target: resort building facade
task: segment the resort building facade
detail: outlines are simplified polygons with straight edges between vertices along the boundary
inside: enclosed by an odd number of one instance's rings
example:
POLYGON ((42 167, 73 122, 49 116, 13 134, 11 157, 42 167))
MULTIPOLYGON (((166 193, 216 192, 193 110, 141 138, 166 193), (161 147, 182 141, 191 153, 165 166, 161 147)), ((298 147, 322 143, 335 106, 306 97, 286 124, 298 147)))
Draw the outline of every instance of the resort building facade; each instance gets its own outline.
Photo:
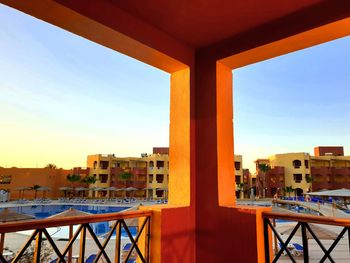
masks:
MULTIPOLYGON (((87 158, 87 166, 89 169, 89 175, 96 178, 96 183, 90 186, 91 188, 95 187, 102 188, 114 187, 118 189, 130 189, 134 188, 138 190, 132 190, 132 193, 126 193, 123 191, 117 191, 116 196, 125 196, 132 195, 136 197, 153 198, 165 198, 168 187, 169 173, 169 148, 165 148, 155 147, 152 154, 141 154, 141 157, 117 157, 113 154, 103 155, 104 154, 89 155, 87 158), (122 175, 128 174, 127 178, 122 175)), ((106 191, 102 191, 97 194, 100 196, 111 196, 110 190, 106 191)), ((95 191, 90 191, 90 196, 94 196, 95 191)))
MULTIPOLYGON (((38 199, 44 196, 51 198, 56 198, 62 196, 62 192, 60 192, 59 188, 65 186, 69 186, 70 184, 67 180, 67 175, 72 174, 80 174, 82 178, 86 175, 87 170, 80 168, 75 168, 71 170, 60 169, 40 168, 18 168, 14 167, 10 168, 6 168, 0 167, 0 189, 8 191, 10 194, 10 200, 21 199, 32 199, 36 196, 38 199), (49 189, 46 191, 39 191, 35 194, 35 190, 31 190, 35 185, 38 187, 44 187, 49 189), (22 188, 28 188, 25 190, 18 190, 22 188)), ((77 183, 76 186, 83 186, 83 183, 77 183)))
POLYGON ((234 162, 235 180, 236 184, 241 183, 243 183, 243 167, 242 169, 243 164, 242 159, 242 155, 234 155, 234 162))
POLYGON ((312 191, 317 191, 325 189, 331 190, 336 189, 342 188, 346 188, 350 189, 350 156, 344 156, 344 151, 343 147, 315 147, 314 152, 314 156, 310 157, 311 168, 312 182, 312 191))
POLYGON ((295 191, 298 196, 310 191, 318 191, 324 189, 329 189, 350 188, 350 156, 344 156, 344 152, 343 147, 329 146, 331 147, 323 147, 319 146, 314 148, 314 157, 307 153, 290 153, 278 154, 271 156, 267 159, 260 159, 256 160, 257 190, 257 194, 260 196, 272 197, 276 194, 281 195, 284 187, 291 186, 295 191), (259 164, 269 164, 270 169, 266 172, 261 171, 259 164))

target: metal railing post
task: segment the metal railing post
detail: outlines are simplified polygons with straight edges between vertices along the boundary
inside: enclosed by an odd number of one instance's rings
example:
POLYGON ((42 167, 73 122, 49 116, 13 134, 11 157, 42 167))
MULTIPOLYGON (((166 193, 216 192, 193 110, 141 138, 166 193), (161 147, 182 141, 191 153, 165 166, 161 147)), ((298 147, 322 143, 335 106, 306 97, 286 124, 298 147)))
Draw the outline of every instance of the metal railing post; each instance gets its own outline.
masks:
POLYGON ((265 257, 265 261, 266 263, 270 263, 270 256, 269 241, 268 224, 268 220, 269 220, 268 218, 264 218, 263 220, 264 224, 264 241, 265 257))
POLYGON ((306 228, 307 227, 304 225, 308 223, 303 223, 301 224, 302 238, 303 248, 304 262, 307 263, 309 262, 309 257, 308 240, 306 230, 306 228))

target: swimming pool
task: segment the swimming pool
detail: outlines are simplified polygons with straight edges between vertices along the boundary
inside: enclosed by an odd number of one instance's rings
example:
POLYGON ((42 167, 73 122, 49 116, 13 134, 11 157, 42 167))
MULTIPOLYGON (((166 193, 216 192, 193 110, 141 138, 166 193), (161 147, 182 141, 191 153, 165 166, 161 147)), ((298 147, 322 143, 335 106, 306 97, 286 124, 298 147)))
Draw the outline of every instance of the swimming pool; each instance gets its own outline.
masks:
MULTIPOLYGON (((89 205, 79 205, 71 204, 67 205, 61 204, 58 205, 54 204, 46 204, 44 205, 29 205, 25 206, 9 207, 9 209, 18 213, 26 214, 34 216, 37 219, 43 219, 58 214, 71 208, 85 212, 93 214, 100 214, 107 213, 120 212, 130 208, 130 207, 103 206, 89 205)), ((109 222, 100 222, 98 223, 91 223, 90 225, 94 231, 97 236, 102 236, 110 231, 110 227, 109 222)), ((53 238, 62 239, 68 238, 69 228, 67 227, 57 227, 53 228, 49 228, 48 231, 53 238)), ((137 232, 136 227, 130 227, 130 231, 134 236, 137 232)), ((32 231, 21 231, 20 234, 31 235, 32 231)), ((122 236, 126 237, 127 235, 122 228, 122 236)), ((74 230, 79 227, 75 225, 74 230)), ((4 209, 2 208, 0 211, 4 209)))
POLYGON ((98 214, 118 212, 128 209, 129 207, 104 206, 90 205, 81 205, 71 204, 67 205, 63 204, 45 204, 43 205, 32 205, 13 207, 9 207, 10 210, 20 213, 34 216, 37 219, 43 219, 57 214, 67 210, 70 208, 74 208, 74 209, 93 214, 98 214))

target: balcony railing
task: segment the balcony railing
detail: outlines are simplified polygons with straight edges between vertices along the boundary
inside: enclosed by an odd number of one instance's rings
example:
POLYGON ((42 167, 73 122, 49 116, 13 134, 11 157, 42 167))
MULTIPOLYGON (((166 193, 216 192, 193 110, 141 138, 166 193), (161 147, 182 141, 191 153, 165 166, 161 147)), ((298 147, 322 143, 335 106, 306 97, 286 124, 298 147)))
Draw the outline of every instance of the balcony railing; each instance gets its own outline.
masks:
POLYGON ((97 247, 94 259, 90 262, 100 262, 99 260, 103 258, 104 262, 115 262, 122 263, 127 262, 134 253, 140 262, 148 263, 150 258, 149 250, 150 240, 150 227, 152 211, 130 211, 132 212, 114 213, 80 216, 63 218, 35 220, 18 222, 4 223, 0 224, 0 233, 3 235, 7 233, 29 230, 33 230, 32 234, 12 259, 8 260, 1 250, 0 254, 0 262, 19 262, 22 258, 27 248, 31 245, 32 241, 35 241, 33 262, 40 262, 40 256, 42 249, 43 239, 46 238, 47 242, 56 255, 52 257, 57 258, 56 262, 72 262, 72 253, 73 245, 80 234, 79 256, 78 262, 85 262, 86 238, 88 233, 97 247), (46 228, 69 226, 78 225, 78 229, 71 235, 65 248, 60 251, 55 241, 50 235, 46 228), (100 241, 89 224, 97 222, 108 222, 112 223, 109 232, 105 234, 103 241, 100 241), (130 249, 126 252, 123 258, 121 252, 121 230, 124 229, 131 243, 130 249), (140 225, 135 238, 131 233, 130 229, 125 220, 130 219, 136 219, 140 218, 144 219, 140 225), (115 241, 115 250, 114 257, 112 260, 106 251, 107 244, 109 244, 114 232, 116 236, 115 241), (145 235, 144 242, 140 240, 141 235, 145 235))
POLYGON ((335 262, 331 254, 339 242, 345 235, 347 232, 349 252, 350 252, 350 219, 345 219, 307 215, 302 215, 284 214, 272 212, 263 212, 264 228, 265 258, 265 262, 278 262, 278 261, 282 255, 288 256, 291 262, 297 262, 295 258, 297 255, 290 250, 292 238, 296 236, 297 231, 301 231, 301 235, 302 245, 298 254, 303 256, 303 262, 309 262, 310 258, 309 257, 310 253, 308 241, 309 238, 314 239, 322 251, 322 256, 317 260, 321 260, 318 262, 325 262, 327 259, 331 262, 335 262), (317 232, 311 228, 310 223, 315 224, 328 225, 341 227, 340 233, 336 234, 333 243, 328 248, 321 242, 317 232), (274 223, 276 220, 283 220, 292 221, 296 223, 289 235, 284 241, 281 236, 274 223), (274 246, 275 248, 275 255, 273 255, 271 248, 271 231, 274 236, 275 242, 274 246))

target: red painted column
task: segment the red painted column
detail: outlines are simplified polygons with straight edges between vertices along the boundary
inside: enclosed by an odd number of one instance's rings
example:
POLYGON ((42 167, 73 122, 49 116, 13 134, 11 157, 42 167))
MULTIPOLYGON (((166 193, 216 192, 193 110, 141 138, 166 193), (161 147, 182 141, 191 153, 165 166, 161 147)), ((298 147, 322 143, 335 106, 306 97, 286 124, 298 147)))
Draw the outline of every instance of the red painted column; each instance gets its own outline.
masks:
POLYGON ((195 173, 191 175, 195 177, 195 220, 196 236, 196 262, 225 262, 233 259, 237 262, 262 262, 262 245, 261 212, 265 209, 254 209, 246 207, 235 207, 234 156, 233 150, 232 95, 232 73, 230 68, 216 61, 210 57, 210 53, 198 52, 196 57, 195 82, 195 116, 196 122, 195 135, 195 154, 196 166, 195 173))

